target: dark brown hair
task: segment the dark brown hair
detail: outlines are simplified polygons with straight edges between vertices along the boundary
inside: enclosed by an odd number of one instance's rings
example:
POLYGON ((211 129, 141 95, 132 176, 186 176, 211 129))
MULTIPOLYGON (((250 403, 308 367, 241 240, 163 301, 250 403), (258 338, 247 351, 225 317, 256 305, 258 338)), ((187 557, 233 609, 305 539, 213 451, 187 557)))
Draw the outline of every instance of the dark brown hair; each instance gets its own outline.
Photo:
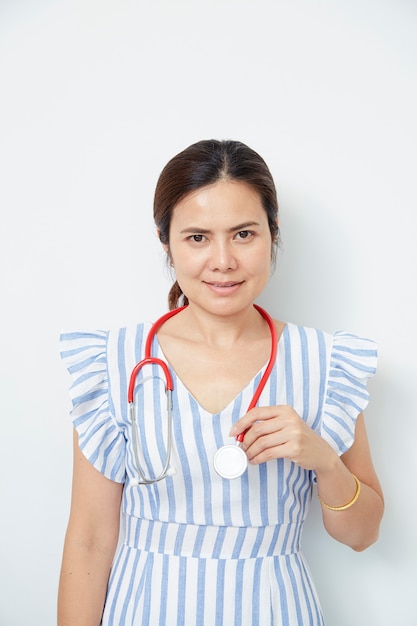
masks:
MULTIPOLYGON (((188 193, 221 180, 234 180, 244 182, 252 187, 259 195, 267 215, 274 251, 273 258, 279 239, 278 216, 278 203, 275 185, 268 167, 260 155, 243 143, 230 140, 202 140, 190 146, 172 158, 163 169, 157 182, 154 198, 154 219, 158 230, 161 243, 169 246, 169 232, 172 213, 175 207, 188 193)), ((169 293, 168 301, 170 310, 188 302, 176 280, 169 293)))

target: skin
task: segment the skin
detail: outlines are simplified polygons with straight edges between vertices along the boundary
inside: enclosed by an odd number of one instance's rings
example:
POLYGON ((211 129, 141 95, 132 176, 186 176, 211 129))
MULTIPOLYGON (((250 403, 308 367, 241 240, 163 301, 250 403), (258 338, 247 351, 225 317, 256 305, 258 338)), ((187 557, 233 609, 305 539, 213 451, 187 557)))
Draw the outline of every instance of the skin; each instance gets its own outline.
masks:
MULTIPOLYGON (((272 242, 266 214, 256 191, 241 182, 223 180, 188 195, 175 207, 171 222, 169 246, 164 246, 174 266, 178 282, 189 300, 189 306, 164 324, 158 332, 158 340, 171 366, 203 408, 212 415, 227 406, 268 360, 270 351, 270 334, 267 324, 252 305, 263 290, 270 276, 272 242)), ((359 415, 353 446, 341 457, 288 406, 255 407, 236 423, 231 436, 247 431, 242 445, 251 463, 257 464, 278 458, 287 458, 316 473, 320 498, 334 506, 344 505, 354 497, 356 485, 352 472, 361 480, 361 495, 353 507, 339 513, 322 508, 324 525, 331 536, 357 550, 363 550, 376 540, 383 511, 383 495, 372 463, 363 416, 359 415)), ((110 569, 117 543, 122 486, 107 479, 91 466, 79 449, 78 438, 74 432, 74 466, 71 511, 65 542, 58 601, 58 626, 98 626, 101 619, 110 569)), ((275 319, 278 337, 286 324, 275 319)))
POLYGON ((98 626, 101 621, 110 569, 117 544, 119 529, 119 519, 122 490, 122 485, 108 480, 89 463, 79 448, 77 433, 74 431, 73 485, 70 517, 65 539, 58 595, 58 626, 98 626))

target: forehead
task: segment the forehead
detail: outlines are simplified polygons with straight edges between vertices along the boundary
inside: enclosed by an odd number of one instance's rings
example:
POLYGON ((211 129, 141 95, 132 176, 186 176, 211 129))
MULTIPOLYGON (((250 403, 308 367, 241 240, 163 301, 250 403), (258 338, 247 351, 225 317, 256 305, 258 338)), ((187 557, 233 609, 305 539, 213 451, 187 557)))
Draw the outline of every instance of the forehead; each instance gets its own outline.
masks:
POLYGON ((189 193, 176 204, 173 211, 172 222, 180 222, 197 219, 206 222, 214 219, 223 221, 249 219, 268 220, 259 193, 252 187, 244 182, 232 180, 222 180, 210 185, 206 186, 189 193))

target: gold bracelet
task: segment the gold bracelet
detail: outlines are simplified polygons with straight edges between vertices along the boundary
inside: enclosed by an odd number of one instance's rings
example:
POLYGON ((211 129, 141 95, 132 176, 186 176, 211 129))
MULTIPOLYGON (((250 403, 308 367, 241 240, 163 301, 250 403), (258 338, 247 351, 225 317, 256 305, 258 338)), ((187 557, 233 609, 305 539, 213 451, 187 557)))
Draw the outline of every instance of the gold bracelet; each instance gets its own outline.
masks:
POLYGON ((318 496, 319 502, 320 500, 321 505, 330 510, 335 511, 341 511, 345 510, 349 508, 356 502, 359 497, 361 490, 361 486, 360 482, 357 477, 353 474, 351 475, 355 478, 356 486, 356 492, 354 496, 351 501, 350 501, 346 504, 342 506, 335 507, 327 504, 322 501, 319 495, 318 496))

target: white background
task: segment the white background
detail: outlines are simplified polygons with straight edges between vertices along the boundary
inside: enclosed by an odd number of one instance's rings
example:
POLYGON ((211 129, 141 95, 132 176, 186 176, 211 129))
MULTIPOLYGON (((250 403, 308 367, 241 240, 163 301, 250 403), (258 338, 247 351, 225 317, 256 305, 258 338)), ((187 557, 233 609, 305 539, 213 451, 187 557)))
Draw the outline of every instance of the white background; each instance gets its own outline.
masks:
POLYGON ((303 540, 329 626, 417 626, 416 467, 416 327, 417 4, 412 0, 188 0, 0 0, 0 249, 1 292, 0 359, 1 409, 0 626, 52 626, 55 622, 56 589, 69 506, 71 477, 71 426, 69 418, 68 379, 58 357, 58 336, 61 329, 103 328, 152 319, 166 310, 166 296, 170 280, 152 222, 152 196, 158 174, 169 158, 194 141, 204 138, 236 138, 249 144, 266 158, 279 189, 283 245, 276 272, 262 301, 276 318, 329 330, 344 329, 376 339, 380 345, 379 375, 370 383, 372 398, 366 416, 375 464, 386 495, 386 511, 379 542, 364 553, 355 553, 324 534, 316 499, 303 540))

